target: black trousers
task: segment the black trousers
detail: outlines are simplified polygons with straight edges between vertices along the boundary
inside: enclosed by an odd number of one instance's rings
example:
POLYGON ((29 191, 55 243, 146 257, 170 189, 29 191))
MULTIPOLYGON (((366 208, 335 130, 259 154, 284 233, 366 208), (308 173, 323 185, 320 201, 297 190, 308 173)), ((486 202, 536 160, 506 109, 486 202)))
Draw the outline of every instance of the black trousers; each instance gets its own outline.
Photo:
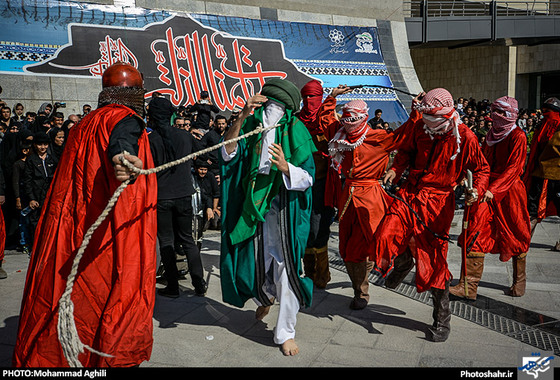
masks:
POLYGON ((158 200, 157 210, 158 234, 158 238, 160 245, 161 260, 165 270, 165 276, 169 288, 173 290, 178 290, 178 271, 175 253, 175 247, 180 247, 186 256, 193 286, 196 288, 201 288, 205 286, 203 267, 200 251, 194 241, 192 227, 193 218, 192 199, 191 195, 181 198, 166 200, 158 200))
POLYGON ((310 220, 310 232, 307 244, 307 248, 321 248, 327 245, 330 237, 330 227, 333 221, 335 214, 335 210, 332 208, 324 205, 326 181, 326 177, 322 179, 316 180, 312 188, 312 199, 313 205, 310 220))
MULTIPOLYGON (((544 179, 542 178, 532 176, 531 181, 531 186, 528 193, 528 207, 529 215, 534 218, 538 216, 539 201, 543 188, 544 179)), ((552 202, 556 208, 556 209, 560 211, 560 181, 556 180, 548 180, 547 193, 547 203, 552 202)))

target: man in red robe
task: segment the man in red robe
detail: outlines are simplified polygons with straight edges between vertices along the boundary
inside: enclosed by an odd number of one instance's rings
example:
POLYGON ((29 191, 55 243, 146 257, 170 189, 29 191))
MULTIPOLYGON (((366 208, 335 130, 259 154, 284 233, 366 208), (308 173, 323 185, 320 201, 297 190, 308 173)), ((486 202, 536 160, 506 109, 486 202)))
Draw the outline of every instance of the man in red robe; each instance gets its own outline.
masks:
MULTIPOLYGON (((24 291, 17 339, 12 365, 19 367, 63 367, 72 365, 64 355, 58 336, 59 301, 65 289, 72 264, 86 232, 99 216, 122 181, 131 178, 131 171, 119 162, 124 150, 130 154, 125 157, 137 167, 153 167, 148 138, 142 117, 144 110, 144 90, 142 76, 132 65, 117 63, 106 69, 102 79, 103 89, 99 96, 99 107, 71 129, 68 140, 47 196, 38 226, 24 291)), ((110 213, 93 234, 79 265, 71 296, 74 307, 73 315, 80 342, 110 356, 106 357, 87 350, 79 354, 78 360, 85 367, 116 367, 135 366, 150 358, 152 346, 152 316, 155 299, 157 183, 154 175, 136 177, 123 191, 110 213)))
MULTIPOLYGON (((530 153, 524 176, 524 180, 528 193, 528 206, 531 223, 531 233, 533 233, 538 223, 547 216, 557 215, 560 208, 560 197, 556 194, 560 194, 560 132, 560 100, 554 97, 546 100, 542 106, 543 118, 536 130, 530 145, 530 153)), ((556 250, 560 250, 560 243, 556 243, 556 250)))
POLYGON ((385 178, 388 183, 399 178, 405 169, 409 170, 408 178, 396 195, 400 198, 392 203, 373 237, 373 247, 370 259, 375 262, 375 269, 384 277, 392 270, 386 280, 393 287, 397 286, 416 263, 416 287, 419 292, 430 290, 433 297, 433 311, 434 323, 429 329, 427 336, 431 341, 445 341, 449 335, 451 314, 449 307, 449 281, 451 277, 447 264, 448 234, 454 216, 455 204, 454 188, 465 175, 468 168, 473 174, 474 190, 469 193, 468 202, 475 201, 477 194, 484 193, 488 184, 489 167, 480 149, 477 138, 471 130, 461 122, 450 93, 446 89, 439 88, 427 92, 419 104, 414 102, 410 121, 413 123, 412 134, 399 148, 393 164, 385 178), (415 243, 409 248, 411 240, 415 243))
POLYGON ((491 116, 493 124, 482 146, 482 151, 490 166, 490 176, 489 185, 484 195, 470 207, 467 230, 460 235, 459 242, 466 250, 466 286, 463 272, 458 284, 450 288, 450 293, 463 298, 476 299, 478 284, 482 276, 485 253, 499 254, 501 261, 505 262, 513 258, 514 275, 513 284, 509 291, 512 296, 522 296, 525 290, 525 262, 531 239, 526 189, 521 177, 524 169, 527 151, 527 141, 524 131, 517 126, 518 104, 516 99, 505 96, 494 101, 491 106, 491 116))
POLYGON ((337 119, 335 111, 337 96, 352 91, 349 87, 341 85, 334 89, 324 101, 319 111, 319 124, 324 134, 329 140, 329 152, 335 165, 340 168, 345 178, 344 187, 339 202, 339 250, 352 283, 354 294, 350 307, 354 309, 362 309, 367 306, 369 299, 369 286, 368 277, 374 264, 366 258, 372 254, 373 235, 391 200, 381 187, 380 181, 386 170, 389 160, 389 153, 397 148, 406 135, 410 123, 402 126, 394 133, 390 133, 383 129, 371 129, 367 123, 368 117, 368 107, 362 100, 352 100, 343 106, 341 120, 337 119))

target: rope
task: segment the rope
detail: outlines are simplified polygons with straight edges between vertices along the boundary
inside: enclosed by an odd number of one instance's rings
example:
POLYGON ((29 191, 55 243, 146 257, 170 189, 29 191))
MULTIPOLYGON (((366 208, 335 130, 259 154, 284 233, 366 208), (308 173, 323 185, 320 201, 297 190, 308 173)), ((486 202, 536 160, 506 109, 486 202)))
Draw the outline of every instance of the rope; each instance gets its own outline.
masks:
MULTIPOLYGON (((122 182, 113 194, 104 210, 93 224, 87 231, 75 257, 67 281, 66 288, 59 301, 58 336, 59 341, 62 347, 63 353, 71 367, 83 367, 78 358, 79 354, 84 352, 84 349, 104 357, 113 357, 111 355, 98 351, 81 342, 75 323, 74 316, 74 306, 71 300, 71 295, 74 283, 78 273, 78 266, 94 232, 106 218, 131 180, 129 179, 122 182)), ((140 175, 146 175, 156 173, 186 162, 196 157, 249 137, 278 127, 279 125, 270 126, 265 128, 262 125, 250 132, 188 155, 184 157, 157 167, 146 169, 141 169, 136 167, 124 158, 125 151, 120 161, 132 171, 140 175)))

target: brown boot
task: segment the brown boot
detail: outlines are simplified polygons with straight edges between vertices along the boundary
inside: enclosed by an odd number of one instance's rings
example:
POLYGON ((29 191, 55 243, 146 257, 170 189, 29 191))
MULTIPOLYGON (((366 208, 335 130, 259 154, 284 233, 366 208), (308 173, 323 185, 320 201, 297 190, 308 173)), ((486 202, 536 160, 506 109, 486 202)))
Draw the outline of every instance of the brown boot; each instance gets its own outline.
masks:
POLYGON ((414 262, 413 255, 408 247, 405 251, 394 259, 393 269, 387 276, 384 283, 387 288, 391 289, 395 289, 405 278, 414 266, 414 262))
POLYGON ((365 308, 369 301, 369 275, 373 267, 373 262, 367 261, 357 263, 351 262, 344 262, 351 281, 354 294, 353 300, 350 305, 350 309, 359 310, 365 308))
POLYGON ((329 267, 328 250, 328 246, 324 246, 324 247, 316 249, 315 256, 315 273, 314 284, 317 288, 324 289, 327 285, 331 278, 329 267))
POLYGON ((431 288, 432 299, 433 303, 433 325, 429 327, 427 336, 430 341, 437 342, 443 342, 447 340, 450 333, 450 322, 451 318, 449 294, 449 281, 446 281, 444 289, 431 288))
POLYGON ((518 256, 514 256, 512 260, 513 268, 513 283, 508 292, 507 293, 508 295, 516 297, 520 297, 525 294, 526 282, 526 253, 518 256))
POLYGON ((465 291, 465 278, 462 272, 458 285, 450 287, 449 292, 455 296, 472 300, 476 300, 478 285, 482 276, 484 264, 484 253, 475 252, 471 252, 467 258, 466 266, 467 272, 466 283, 467 291, 465 291))
POLYGON ((305 276, 311 279, 312 280, 314 280, 315 274, 316 259, 315 254, 315 249, 313 248, 306 248, 305 253, 303 259, 303 261, 305 276))

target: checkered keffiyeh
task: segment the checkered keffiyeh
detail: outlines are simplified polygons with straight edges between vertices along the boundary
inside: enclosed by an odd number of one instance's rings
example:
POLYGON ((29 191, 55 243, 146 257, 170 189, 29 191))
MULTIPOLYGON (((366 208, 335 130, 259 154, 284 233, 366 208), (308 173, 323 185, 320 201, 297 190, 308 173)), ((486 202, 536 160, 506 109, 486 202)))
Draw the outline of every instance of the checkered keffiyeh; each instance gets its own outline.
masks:
POLYGON ((425 124, 424 129, 428 135, 432 138, 436 135, 442 135, 451 131, 456 138, 457 146, 456 153, 451 157, 451 161, 455 159, 460 151, 460 144, 461 140, 457 126, 461 123, 459 114, 455 109, 453 99, 450 93, 446 90, 442 88, 436 88, 428 92, 423 98, 420 104, 416 105, 415 108, 422 113, 422 117, 425 124))
POLYGON ((338 169, 342 161, 344 151, 352 150, 361 145, 366 137, 369 129, 367 122, 369 109, 363 100, 352 100, 343 106, 340 121, 342 125, 333 138, 329 143, 329 154, 331 155, 334 167, 338 169))
POLYGON ((491 117, 493 124, 486 137, 486 141, 489 146, 491 146, 503 140, 515 129, 518 112, 518 103, 516 99, 508 96, 504 96, 497 99, 491 104, 491 117), (495 111, 501 111, 505 114, 503 114, 495 111))

